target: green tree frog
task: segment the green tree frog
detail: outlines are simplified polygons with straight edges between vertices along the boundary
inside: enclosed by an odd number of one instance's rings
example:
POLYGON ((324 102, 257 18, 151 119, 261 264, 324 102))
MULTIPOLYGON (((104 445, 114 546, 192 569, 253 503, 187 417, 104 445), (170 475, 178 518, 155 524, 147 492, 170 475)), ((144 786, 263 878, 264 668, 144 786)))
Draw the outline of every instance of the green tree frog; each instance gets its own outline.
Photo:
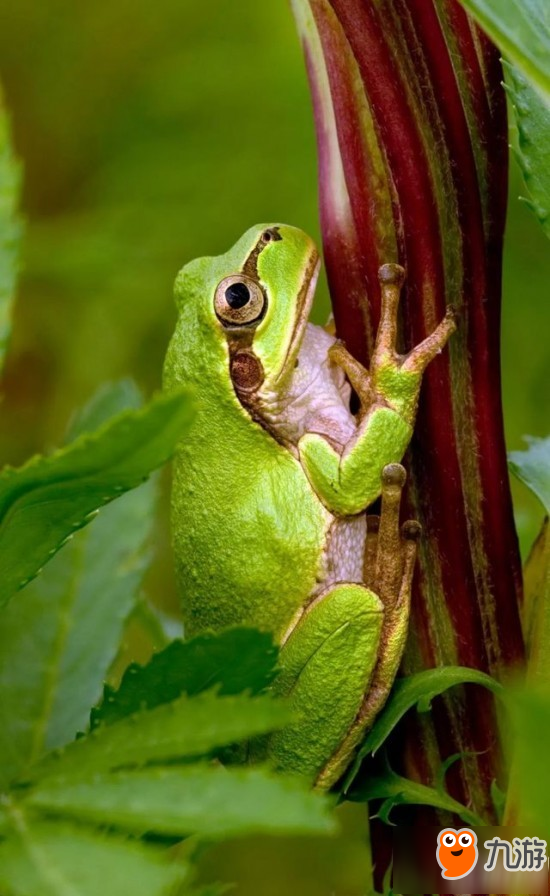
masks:
POLYGON ((179 319, 165 361, 164 382, 167 390, 191 383, 197 395, 196 424, 176 454, 173 477, 172 521, 177 577, 182 598, 186 635, 243 623, 273 633, 282 650, 275 692, 288 697, 299 721, 271 737, 266 747, 270 758, 279 768, 301 773, 322 789, 336 782, 385 700, 398 668, 406 637, 418 524, 411 520, 399 529, 399 504, 406 473, 399 463, 411 438, 423 370, 445 344, 455 325, 452 309, 431 335, 406 355, 396 353, 397 307, 405 271, 395 263, 382 266, 379 273, 383 298, 380 324, 369 372, 333 336, 308 321, 320 263, 314 242, 300 229, 280 224, 254 226, 223 256, 195 259, 181 270, 174 285, 179 319), (367 516, 367 508, 382 495, 380 516, 367 516), (353 389, 360 407, 356 414, 349 408, 353 389))

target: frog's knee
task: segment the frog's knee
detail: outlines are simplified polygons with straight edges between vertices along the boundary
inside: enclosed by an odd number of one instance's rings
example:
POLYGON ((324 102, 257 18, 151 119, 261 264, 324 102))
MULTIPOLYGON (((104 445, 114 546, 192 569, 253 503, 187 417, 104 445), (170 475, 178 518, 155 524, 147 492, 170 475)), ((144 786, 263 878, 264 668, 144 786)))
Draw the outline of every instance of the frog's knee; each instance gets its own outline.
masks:
POLYGON ((302 617, 301 624, 305 625, 308 621, 315 622, 316 627, 320 626, 324 629, 330 628, 332 622, 336 627, 342 620, 352 623, 370 615, 376 616, 383 613, 383 604, 377 595, 364 585, 345 582, 331 585, 312 600, 302 617))
POLYGON ((383 621, 383 604, 374 592, 362 585, 351 583, 339 583, 330 587, 315 597, 298 620, 286 639, 281 652, 281 664, 284 670, 279 682, 279 687, 284 687, 283 683, 284 679, 301 673, 310 658, 320 649, 333 653, 334 648, 331 644, 332 639, 362 642, 366 639, 371 640, 379 635, 383 621))
POLYGON ((345 582, 335 584, 313 601, 308 609, 313 610, 317 604, 320 612, 325 611, 328 615, 351 614, 352 618, 358 618, 366 614, 379 614, 383 612, 383 605, 379 598, 373 591, 361 584, 345 582))

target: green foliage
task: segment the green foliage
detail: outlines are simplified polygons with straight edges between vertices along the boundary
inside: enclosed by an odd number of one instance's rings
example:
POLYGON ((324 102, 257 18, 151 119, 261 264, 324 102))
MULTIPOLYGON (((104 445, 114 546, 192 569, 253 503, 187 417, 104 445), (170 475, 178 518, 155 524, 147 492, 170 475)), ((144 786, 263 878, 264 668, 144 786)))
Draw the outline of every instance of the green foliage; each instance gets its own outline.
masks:
POLYGON ((529 677, 534 681, 550 684, 550 525, 547 517, 530 553, 524 569, 524 584, 525 598, 522 613, 523 630, 528 660, 529 677))
POLYGON ((0 89, 0 369, 3 362, 11 326, 11 314, 18 264, 18 251, 21 232, 21 225, 17 211, 20 189, 20 169, 14 158, 11 142, 10 128, 4 106, 2 93, 0 89))
POLYGON ((176 884, 182 884, 190 875, 189 865, 180 861, 168 861, 165 850, 150 845, 144 846, 115 834, 82 828, 42 819, 34 814, 28 815, 21 809, 11 805, 8 809, 12 826, 7 837, 0 844, 0 891, 7 896, 104 896, 120 896, 126 892, 136 896, 170 896, 176 884))
POLYGON ((246 691, 256 694, 264 690, 274 678, 278 652, 270 635, 246 628, 232 628, 218 634, 204 634, 187 641, 174 641, 154 656, 146 666, 131 664, 125 672, 118 690, 106 686, 101 704, 92 711, 91 721, 92 729, 102 722, 108 724, 144 708, 151 708, 170 701, 183 694, 194 695, 216 686, 220 695, 237 694, 246 691))
MULTIPOLYGON (((522 622, 528 660, 528 672, 530 681, 540 684, 550 684, 550 530, 547 515, 532 548, 524 568, 524 587, 525 597, 522 612, 522 622)), ((548 516, 550 512, 550 437, 539 439, 532 437, 525 437, 529 447, 524 451, 509 452, 509 466, 518 479, 522 481, 541 502, 548 516)))
MULTIPOLYGON (((241 0, 236 16, 225 1, 161 0, 154 7, 123 0, 106 0, 64 6, 60 21, 58 0, 36 4, 27 1, 3 5, 0 52, 7 91, 18 126, 17 148, 25 163, 28 228, 16 337, 11 357, 13 376, 22 376, 25 392, 13 391, 4 415, 11 427, 0 432, 0 445, 28 453, 35 445, 56 444, 66 416, 104 381, 132 374, 148 394, 159 386, 162 362, 173 321, 172 286, 177 270, 193 257, 225 251, 251 224, 265 220, 294 222, 319 239, 316 193, 315 138, 302 54, 288 5, 241 0), (27 413, 17 414, 20 401, 26 402, 27 413), (239 131, 244 111, 247 136, 239 131)), ((325 321, 329 308, 326 291, 316 319, 325 321)))
POLYGON ((90 734, 71 743, 62 751, 55 751, 39 763, 25 776, 25 780, 54 776, 63 776, 65 780, 80 780, 84 775, 91 776, 101 772, 151 763, 157 764, 210 755, 220 748, 282 727, 290 721, 289 709, 283 704, 273 702, 271 698, 263 696, 252 698, 242 696, 218 697, 214 692, 207 692, 194 697, 182 696, 174 701, 122 719, 112 725, 95 728, 90 734))
POLYGON ((429 711, 432 699, 450 688, 460 684, 473 683, 484 686, 498 696, 504 696, 504 688, 494 679, 479 670, 460 667, 444 667, 425 670, 397 681, 384 708, 374 724, 358 754, 357 758, 345 781, 344 792, 347 798, 356 802, 369 802, 373 800, 383 800, 375 815, 389 825, 392 809, 400 805, 425 805, 458 815, 468 825, 482 825, 487 822, 448 794, 445 783, 446 774, 450 766, 463 758, 463 754, 454 754, 441 763, 440 770, 432 787, 398 775, 390 766, 384 755, 382 773, 368 771, 367 775, 359 777, 362 761, 380 750, 406 712, 416 705, 420 713, 429 711))
POLYGON ((78 533, 36 580, 31 583, 4 611, 0 633, 0 783, 50 748, 63 744, 86 725, 90 706, 97 699, 107 672, 117 653, 126 619, 135 605, 148 556, 145 550, 154 510, 154 490, 151 483, 146 483, 104 510, 94 525, 78 533))
POLYGON ((526 201, 538 219, 546 235, 550 238, 550 101, 545 102, 515 66, 505 63, 506 86, 517 128, 517 146, 513 147, 530 196, 526 201))
POLYGON ((509 452, 509 466, 513 473, 539 498, 547 513, 550 513, 550 436, 544 439, 530 436, 524 438, 529 447, 523 451, 509 452))
POLYGON ((497 681, 481 671, 471 668, 450 666, 425 670, 411 675, 397 681, 385 706, 375 722, 359 752, 355 763, 346 779, 344 790, 349 788, 357 775, 363 759, 370 754, 375 754, 384 743, 406 712, 417 704, 419 712, 428 712, 432 699, 448 689, 460 684, 473 683, 482 685, 497 695, 502 695, 504 689, 497 681))
POLYGON ((102 427, 92 435, 84 434, 66 447, 47 457, 36 457, 19 469, 6 468, 0 476, 0 565, 3 571, 0 604, 5 604, 15 591, 23 587, 59 549, 73 533, 92 519, 97 508, 139 484, 155 469, 168 460, 191 420, 191 406, 187 393, 158 397, 142 410, 125 412, 102 427))
MULTIPOLYGON (((387 824, 391 823, 390 817, 392 809, 400 805, 422 805, 429 806, 458 815, 468 825, 484 825, 486 822, 465 806, 452 798, 446 791, 444 784, 444 774, 439 780, 436 787, 430 787, 415 781, 403 777, 395 773, 386 761, 383 773, 368 778, 355 789, 351 797, 354 801, 365 802, 373 800, 383 800, 375 815, 387 824)), ((449 760, 442 765, 445 772, 449 764, 449 760)), ((450 760, 454 761, 457 757, 453 756, 450 760)))
POLYGON ((305 782, 284 778, 265 768, 223 768, 216 756, 223 750, 279 728, 292 719, 286 706, 261 693, 273 679, 278 655, 270 636, 245 628, 173 643, 144 666, 131 666, 117 691, 107 689, 88 733, 72 740, 85 723, 120 644, 123 626, 136 605, 147 559, 155 496, 154 483, 141 481, 171 454, 192 417, 187 396, 160 397, 140 411, 137 389, 125 382, 101 391, 72 422, 69 444, 55 454, 4 474, 4 533, 0 526, 0 551, 10 549, 8 570, 32 569, 28 556, 16 552, 37 543, 34 563, 51 539, 107 502, 91 525, 79 532, 3 612, 0 633, 0 797, 0 892, 15 896, 88 896, 124 892, 155 896, 194 885, 190 857, 174 857, 157 843, 190 836, 208 838, 249 833, 330 833, 335 828, 327 800, 309 792, 305 782))
POLYGON ((493 781, 491 785, 491 795, 493 804, 496 814, 498 824, 502 824, 504 823, 503 819, 506 802, 506 793, 498 785, 496 781, 493 781))
MULTIPOLYGON (((0 787, 48 750, 64 744, 87 725, 89 707, 98 698, 107 672, 118 651, 124 625, 137 602, 142 579, 149 559, 148 545, 155 508, 155 487, 151 479, 103 509, 94 523, 76 534, 33 581, 4 609, 0 631, 0 787)), ((139 403, 139 395, 134 387, 122 383, 102 391, 79 416, 78 431, 82 433, 102 424, 105 419, 139 403)), ((79 434, 74 423, 71 435, 79 434)))
POLYGON ((515 743, 514 762, 505 824, 533 824, 536 828, 538 835, 548 840, 550 836, 550 825, 548 809, 550 797, 550 776, 548 772, 548 744, 550 740, 550 693, 547 687, 517 691, 511 701, 512 717, 514 723, 515 743))
MULTIPOLYGON (((64 776, 37 783, 22 803, 31 810, 100 825, 115 825, 119 830, 140 835, 150 832, 160 835, 182 837, 192 833, 209 837, 223 837, 253 833, 273 834, 288 833, 327 833, 333 830, 333 822, 328 813, 320 810, 321 803, 317 795, 307 790, 299 780, 286 779, 262 768, 225 768, 220 766, 195 763, 189 766, 114 772, 108 775, 92 775, 81 780, 67 781, 64 776)), ((242 706, 236 705, 235 711, 242 714, 242 706)))
POLYGON ((141 395, 135 383, 130 379, 123 379, 115 383, 107 383, 102 385, 85 405, 74 413, 68 427, 65 441, 69 443, 85 433, 91 433, 109 420, 123 411, 130 410, 138 410, 143 404, 141 395))
MULTIPOLYGON (((264 768, 224 768, 212 759, 219 749, 277 729, 290 720, 288 708, 267 696, 251 696, 249 692, 222 697, 210 690, 192 696, 186 695, 96 727, 93 731, 31 765, 3 797, 0 821, 0 877, 11 896, 26 896, 30 892, 90 896, 105 892, 104 876, 112 872, 112 879, 120 884, 122 874, 126 877, 123 891, 155 895, 190 875, 186 861, 168 864, 168 853, 159 851, 149 838, 215 837, 256 833, 328 834, 335 830, 327 799, 309 791, 306 782, 286 778, 264 768), (123 840, 122 834, 133 838, 148 834, 146 841, 123 840), (87 869, 78 875, 78 857, 87 869), (48 843, 57 837, 55 850, 49 851, 48 843)), ((229 642, 221 634, 222 646, 216 645, 213 637, 194 654, 202 657, 203 668, 214 668, 229 642)), ((273 648, 260 634, 245 633, 253 649, 262 643, 273 667, 273 648)), ((243 692, 256 689, 261 681, 253 676, 249 685, 244 675, 241 680, 243 692)), ((253 668, 245 657, 242 669, 253 668)))
POLYGON ((461 0, 462 4, 475 18, 511 62, 515 63, 546 100, 550 104, 550 8, 546 0, 477 0, 461 0))

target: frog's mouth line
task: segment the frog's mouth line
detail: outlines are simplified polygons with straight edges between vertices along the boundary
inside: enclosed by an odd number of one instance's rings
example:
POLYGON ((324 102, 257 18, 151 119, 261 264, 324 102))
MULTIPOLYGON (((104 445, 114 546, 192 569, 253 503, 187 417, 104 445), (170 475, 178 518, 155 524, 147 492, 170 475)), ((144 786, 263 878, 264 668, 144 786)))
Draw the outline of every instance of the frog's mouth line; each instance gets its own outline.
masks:
POLYGON ((287 374, 300 347, 313 302, 321 261, 317 250, 313 249, 307 264, 302 283, 297 297, 295 322, 290 342, 279 372, 275 380, 276 385, 287 374))
POLYGON ((451 855, 457 857, 463 854, 463 849, 459 849, 461 850, 453 851, 451 849, 451 855))

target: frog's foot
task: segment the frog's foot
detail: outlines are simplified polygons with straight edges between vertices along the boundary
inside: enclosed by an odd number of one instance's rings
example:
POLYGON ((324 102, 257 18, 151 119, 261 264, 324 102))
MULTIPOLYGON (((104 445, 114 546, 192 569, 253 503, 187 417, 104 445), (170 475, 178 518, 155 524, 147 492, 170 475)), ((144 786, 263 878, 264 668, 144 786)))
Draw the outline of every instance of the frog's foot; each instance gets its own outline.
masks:
POLYGON ((411 590, 416 554, 416 544, 421 533, 420 523, 410 520, 399 526, 399 515, 402 492, 406 477, 405 469, 399 464, 389 464, 384 467, 382 474, 382 503, 380 516, 368 516, 364 568, 365 586, 380 598, 383 609, 383 623, 380 635, 377 661, 369 681, 369 685, 349 732, 317 778, 317 786, 324 788, 331 786, 340 776, 364 733, 371 725, 385 702, 399 666, 407 637, 411 590))
POLYGON ((427 366, 444 347, 449 337, 456 328, 456 313, 453 307, 449 307, 443 319, 433 332, 407 354, 399 354, 396 347, 397 337, 397 316, 401 289, 405 275, 404 269, 398 264, 385 264, 379 268, 379 278, 381 286, 381 316, 371 363, 370 373, 377 397, 403 413, 406 418, 410 420, 414 418, 422 374, 427 366))
POLYGON ((444 317, 434 331, 406 355, 401 366, 403 370, 420 374, 424 371, 430 362, 442 351, 450 336, 456 330, 457 322, 457 313, 455 307, 450 305, 447 309, 444 317))
MULTIPOLYGON (((410 592, 416 549, 416 542, 421 532, 420 524, 413 520, 407 521, 400 530, 399 522, 402 493, 406 480, 406 471, 399 462, 385 465, 382 472, 381 511, 375 537, 375 547, 369 545, 365 552, 365 556, 372 551, 375 555, 374 576, 371 586, 383 603, 386 615, 392 614, 399 605, 399 601, 404 585, 406 591, 410 592)), ((369 540, 374 540, 372 531, 367 533, 369 540)))
POLYGON ((379 279, 381 286, 381 316, 375 344, 374 359, 377 355, 392 356, 397 365, 420 374, 445 345, 449 337, 456 328, 456 312, 453 306, 448 307, 444 318, 432 333, 406 355, 401 355, 396 351, 397 329, 397 318, 401 289, 405 279, 405 269, 397 264, 383 264, 379 270, 379 279))
POLYGON ((400 294, 405 278, 405 271, 403 267, 394 263, 381 265, 378 272, 378 276, 381 287, 381 312, 373 356, 373 364, 378 356, 389 356, 396 360, 400 358, 396 351, 397 331, 397 318, 400 294))
POLYGON ((385 700, 398 669, 407 636, 412 582, 418 540, 421 534, 421 526, 416 520, 408 520, 400 528, 399 519, 402 493, 407 474, 401 464, 387 464, 382 471, 382 499, 380 516, 375 524, 373 516, 368 518, 364 573, 366 583, 379 597, 384 608, 384 620, 379 657, 368 694, 361 708, 357 721, 362 730, 370 726, 385 700))

